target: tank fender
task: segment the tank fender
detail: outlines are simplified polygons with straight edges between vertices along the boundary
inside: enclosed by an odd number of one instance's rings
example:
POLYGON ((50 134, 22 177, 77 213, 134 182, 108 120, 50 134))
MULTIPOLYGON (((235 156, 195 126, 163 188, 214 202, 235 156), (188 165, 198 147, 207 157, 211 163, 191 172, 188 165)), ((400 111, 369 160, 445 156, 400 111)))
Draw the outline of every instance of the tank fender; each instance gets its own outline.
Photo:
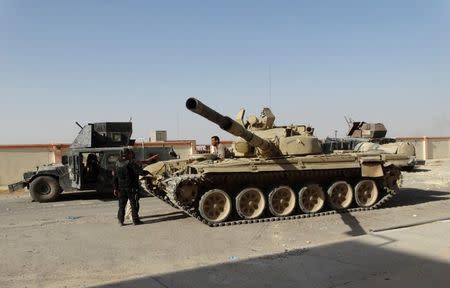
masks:
POLYGON ((362 177, 372 177, 370 178, 380 177, 384 176, 383 168, 382 166, 382 162, 378 159, 374 159, 371 158, 367 159, 360 159, 361 171, 361 172, 362 177))

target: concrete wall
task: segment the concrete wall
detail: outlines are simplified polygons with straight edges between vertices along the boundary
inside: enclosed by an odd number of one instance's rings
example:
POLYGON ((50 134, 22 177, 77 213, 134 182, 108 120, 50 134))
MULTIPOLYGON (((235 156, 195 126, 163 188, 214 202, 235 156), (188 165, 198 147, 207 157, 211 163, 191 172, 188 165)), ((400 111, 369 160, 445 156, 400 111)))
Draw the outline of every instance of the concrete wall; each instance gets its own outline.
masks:
POLYGON ((17 148, 15 149, 0 149, 0 186, 5 186, 8 184, 22 180, 22 176, 25 171, 34 170, 36 166, 42 165, 55 162, 55 154, 53 150, 49 148, 17 148))
POLYGON ((407 141, 413 143, 416 149, 416 153, 417 159, 423 160, 434 159, 441 159, 450 158, 450 137, 405 137, 403 138, 397 138, 397 141, 407 141))

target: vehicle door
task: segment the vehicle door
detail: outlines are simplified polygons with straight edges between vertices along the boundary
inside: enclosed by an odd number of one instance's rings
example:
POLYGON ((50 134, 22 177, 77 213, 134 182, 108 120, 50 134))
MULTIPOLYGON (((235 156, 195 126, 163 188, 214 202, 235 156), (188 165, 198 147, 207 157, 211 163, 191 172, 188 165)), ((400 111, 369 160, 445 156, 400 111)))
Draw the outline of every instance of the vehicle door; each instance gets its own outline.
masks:
POLYGON ((71 183, 72 188, 74 188, 81 189, 82 185, 82 157, 81 153, 76 153, 78 154, 74 154, 68 155, 69 175, 69 176, 71 183))

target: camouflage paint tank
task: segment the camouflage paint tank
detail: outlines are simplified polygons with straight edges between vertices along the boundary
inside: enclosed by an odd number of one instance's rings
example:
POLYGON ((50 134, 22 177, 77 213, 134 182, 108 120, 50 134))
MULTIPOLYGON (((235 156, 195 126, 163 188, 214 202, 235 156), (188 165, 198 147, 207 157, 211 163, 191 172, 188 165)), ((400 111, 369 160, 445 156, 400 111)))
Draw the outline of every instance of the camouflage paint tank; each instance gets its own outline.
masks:
POLYGON ((205 118, 236 137, 232 145, 234 158, 219 160, 210 154, 195 156, 188 159, 179 159, 159 162, 145 167, 153 176, 143 181, 144 189, 177 208, 211 226, 216 226, 293 219, 329 214, 344 211, 358 211, 378 208, 396 194, 401 174, 395 163, 406 156, 369 151, 362 153, 323 154, 320 142, 313 134, 314 130, 306 125, 294 125, 278 126, 274 125, 275 117, 269 108, 264 108, 260 118, 251 115, 244 121, 245 110, 241 109, 235 120, 222 115, 193 97, 186 100, 187 109, 205 118))

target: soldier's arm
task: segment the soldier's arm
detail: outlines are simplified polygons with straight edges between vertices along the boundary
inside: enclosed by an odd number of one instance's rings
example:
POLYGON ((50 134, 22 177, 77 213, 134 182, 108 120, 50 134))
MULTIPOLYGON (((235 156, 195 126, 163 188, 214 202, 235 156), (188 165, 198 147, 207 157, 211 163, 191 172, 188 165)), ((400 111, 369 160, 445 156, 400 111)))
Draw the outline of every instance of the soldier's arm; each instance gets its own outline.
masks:
POLYGON ((143 169, 142 168, 137 162, 134 161, 130 163, 130 166, 137 175, 146 176, 144 175, 148 175, 151 173, 143 169))

